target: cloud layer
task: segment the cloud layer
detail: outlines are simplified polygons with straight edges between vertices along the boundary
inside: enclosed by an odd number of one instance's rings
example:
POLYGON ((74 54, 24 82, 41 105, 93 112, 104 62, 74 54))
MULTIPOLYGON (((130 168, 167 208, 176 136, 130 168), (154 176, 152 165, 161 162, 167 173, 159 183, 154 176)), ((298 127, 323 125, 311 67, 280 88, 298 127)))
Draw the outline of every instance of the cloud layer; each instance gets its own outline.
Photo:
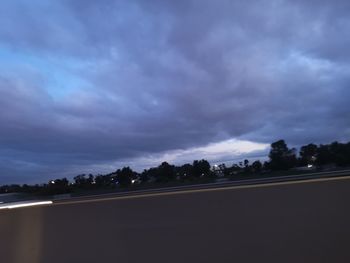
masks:
MULTIPOLYGON (((39 1, 5 0, 0 10, 0 182, 44 181, 48 178, 80 172, 114 170, 113 165, 133 162, 143 160, 176 152, 177 160, 183 160, 189 150, 234 138, 263 144, 281 138, 294 145, 312 142, 320 143, 335 140, 350 140, 350 114, 348 103, 350 96, 350 21, 348 1, 251 1, 247 2, 226 0, 214 1, 179 1, 161 0, 141 1, 83 0, 39 1)), ((232 155, 238 150, 233 146, 232 155)), ((223 153, 230 155, 226 148, 223 153)))

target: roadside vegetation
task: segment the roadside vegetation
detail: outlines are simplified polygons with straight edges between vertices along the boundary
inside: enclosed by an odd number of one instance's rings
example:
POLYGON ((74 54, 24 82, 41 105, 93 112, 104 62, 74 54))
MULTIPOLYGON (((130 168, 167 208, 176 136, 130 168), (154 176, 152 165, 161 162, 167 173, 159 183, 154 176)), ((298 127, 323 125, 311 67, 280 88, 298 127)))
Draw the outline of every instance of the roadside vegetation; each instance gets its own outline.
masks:
POLYGON ((336 142, 322 145, 310 144, 302 146, 298 153, 297 149, 288 147, 284 140, 280 140, 271 144, 268 161, 262 162, 260 160, 250 161, 246 159, 239 163, 235 163, 230 166, 223 164, 211 166, 207 160, 198 160, 179 166, 172 165, 166 162, 161 163, 159 166, 144 170, 141 174, 134 171, 129 167, 124 167, 108 174, 101 175, 83 174, 75 176, 71 182, 66 178, 55 179, 43 184, 29 185, 25 184, 21 185, 4 185, 0 187, 0 193, 24 193, 42 195, 75 194, 111 192, 118 191, 126 191, 132 189, 140 189, 214 182, 221 179, 228 180, 241 180, 249 178, 259 178, 270 177, 276 175, 280 176, 308 172, 318 170, 318 171, 333 170, 350 166, 350 143, 342 143, 336 142))

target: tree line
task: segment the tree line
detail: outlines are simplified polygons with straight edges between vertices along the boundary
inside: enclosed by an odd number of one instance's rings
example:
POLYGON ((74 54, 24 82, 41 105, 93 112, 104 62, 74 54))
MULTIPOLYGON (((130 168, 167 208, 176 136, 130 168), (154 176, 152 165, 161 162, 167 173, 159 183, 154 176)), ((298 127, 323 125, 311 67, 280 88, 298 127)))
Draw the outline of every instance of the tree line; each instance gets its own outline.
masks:
POLYGON ((159 166, 146 169, 142 173, 137 173, 129 167, 124 167, 108 174, 101 175, 83 174, 75 176, 71 182, 66 178, 55 179, 43 184, 29 185, 25 184, 21 185, 14 184, 10 185, 4 185, 0 187, 0 193, 7 193, 16 192, 42 194, 57 194, 70 193, 95 190, 100 189, 127 189, 137 185, 146 186, 160 186, 175 182, 180 183, 191 183, 215 181, 219 177, 227 178, 232 180, 244 178, 250 176, 258 176, 262 177, 270 176, 273 171, 286 171, 298 168, 315 169, 330 169, 338 167, 345 167, 350 166, 350 142, 346 143, 334 142, 330 144, 325 144, 317 145, 312 143, 301 147, 298 153, 295 148, 289 148, 284 140, 280 140, 272 143, 268 157, 268 161, 263 162, 256 160, 251 163, 246 159, 241 162, 235 163, 230 166, 223 164, 211 166, 207 160, 198 160, 179 166, 172 165, 166 162, 161 163, 159 166))

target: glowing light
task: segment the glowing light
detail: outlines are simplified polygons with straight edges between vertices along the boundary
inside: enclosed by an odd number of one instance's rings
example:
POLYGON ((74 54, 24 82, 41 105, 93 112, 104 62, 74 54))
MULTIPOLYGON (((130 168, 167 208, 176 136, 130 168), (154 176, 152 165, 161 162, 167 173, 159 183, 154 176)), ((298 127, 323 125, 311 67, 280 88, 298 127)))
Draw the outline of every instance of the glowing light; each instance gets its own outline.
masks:
POLYGON ((53 202, 51 201, 39 201, 37 202, 15 203, 10 204, 6 205, 2 205, 1 204, 0 209, 10 209, 26 207, 37 206, 42 205, 46 205, 53 204, 53 202))
POLYGON ((311 168, 314 166, 310 164, 306 167, 311 168))

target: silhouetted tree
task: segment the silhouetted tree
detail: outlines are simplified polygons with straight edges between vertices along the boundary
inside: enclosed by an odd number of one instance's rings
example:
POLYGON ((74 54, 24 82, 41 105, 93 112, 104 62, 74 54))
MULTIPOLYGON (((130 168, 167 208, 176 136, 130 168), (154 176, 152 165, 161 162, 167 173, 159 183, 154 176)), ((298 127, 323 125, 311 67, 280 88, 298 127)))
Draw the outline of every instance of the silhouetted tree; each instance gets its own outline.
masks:
POLYGON ((333 142, 330 146, 331 155, 334 162, 337 166, 345 166, 350 164, 350 153, 349 144, 350 143, 346 144, 335 142, 333 142))
POLYGON ((95 181, 95 186, 96 188, 111 187, 115 186, 113 174, 109 174, 105 175, 99 175, 95 176, 94 183, 95 181))
MULTIPOLYGON (((145 169, 141 175, 142 178, 147 179, 147 181, 149 181, 153 182, 157 181, 158 173, 158 167, 153 167, 151 168, 146 170, 145 169)), ((144 182, 146 181, 142 180, 140 181, 144 182)))
POLYGON ((254 161, 251 166, 252 169, 254 173, 260 173, 262 170, 262 163, 258 160, 256 161, 254 161))
POLYGON ((193 165, 193 176, 199 178, 197 177, 205 176, 209 176, 210 174, 210 165, 208 161, 203 159, 199 161, 197 160, 194 161, 192 167, 193 165))
POLYGON ((249 173, 250 172, 249 161, 250 160, 245 159, 244 162, 244 171, 245 173, 249 173))
POLYGON ((94 178, 92 174, 90 174, 87 176, 84 174, 82 174, 75 177, 74 176, 74 180, 75 184, 74 184, 76 188, 91 188, 92 184, 94 180, 94 178))
POLYGON ((187 163, 179 167, 175 167, 175 171, 176 175, 180 180, 184 180, 191 179, 193 175, 193 167, 192 165, 187 163))
POLYGON ((317 151, 318 149, 317 145, 313 144, 307 144, 309 145, 303 146, 301 147, 300 152, 300 165, 304 165, 311 164, 315 163, 317 155, 317 151))
POLYGON ((225 163, 221 163, 223 164, 219 164, 218 167, 219 174, 220 174, 226 177, 230 176, 230 175, 232 171, 232 169, 228 167, 227 167, 225 163))
POLYGON ((149 181, 151 178, 147 169, 145 169, 140 175, 140 179, 141 183, 144 183, 142 184, 149 182, 149 181))
POLYGON ((328 145, 320 145, 317 150, 317 157, 316 161, 317 165, 321 165, 320 166, 332 163, 334 162, 330 149, 330 146, 328 145))
POLYGON ((55 194, 59 194, 68 193, 71 191, 69 184, 69 182, 67 178, 63 178, 61 179, 57 179, 49 181, 47 185, 45 185, 40 193, 53 195, 55 194))
POLYGON ((156 181, 159 182, 168 182, 174 180, 176 176, 175 173, 175 167, 166 162, 163 162, 162 164, 157 167, 156 176, 156 181))
POLYGON ((237 174, 241 172, 242 170, 241 166, 237 164, 233 164, 231 168, 230 169, 232 173, 233 174, 237 174))
POLYGON ((284 140, 280 140, 271 144, 271 148, 269 156, 270 160, 270 164, 269 165, 272 170, 286 170, 291 168, 295 166, 296 164, 297 159, 296 158, 295 149, 288 149, 287 145, 284 140))
POLYGON ((116 176, 117 180, 121 187, 127 187, 131 185, 132 181, 133 178, 135 174, 131 168, 129 167, 123 167, 122 169, 118 169, 116 172, 116 176))

